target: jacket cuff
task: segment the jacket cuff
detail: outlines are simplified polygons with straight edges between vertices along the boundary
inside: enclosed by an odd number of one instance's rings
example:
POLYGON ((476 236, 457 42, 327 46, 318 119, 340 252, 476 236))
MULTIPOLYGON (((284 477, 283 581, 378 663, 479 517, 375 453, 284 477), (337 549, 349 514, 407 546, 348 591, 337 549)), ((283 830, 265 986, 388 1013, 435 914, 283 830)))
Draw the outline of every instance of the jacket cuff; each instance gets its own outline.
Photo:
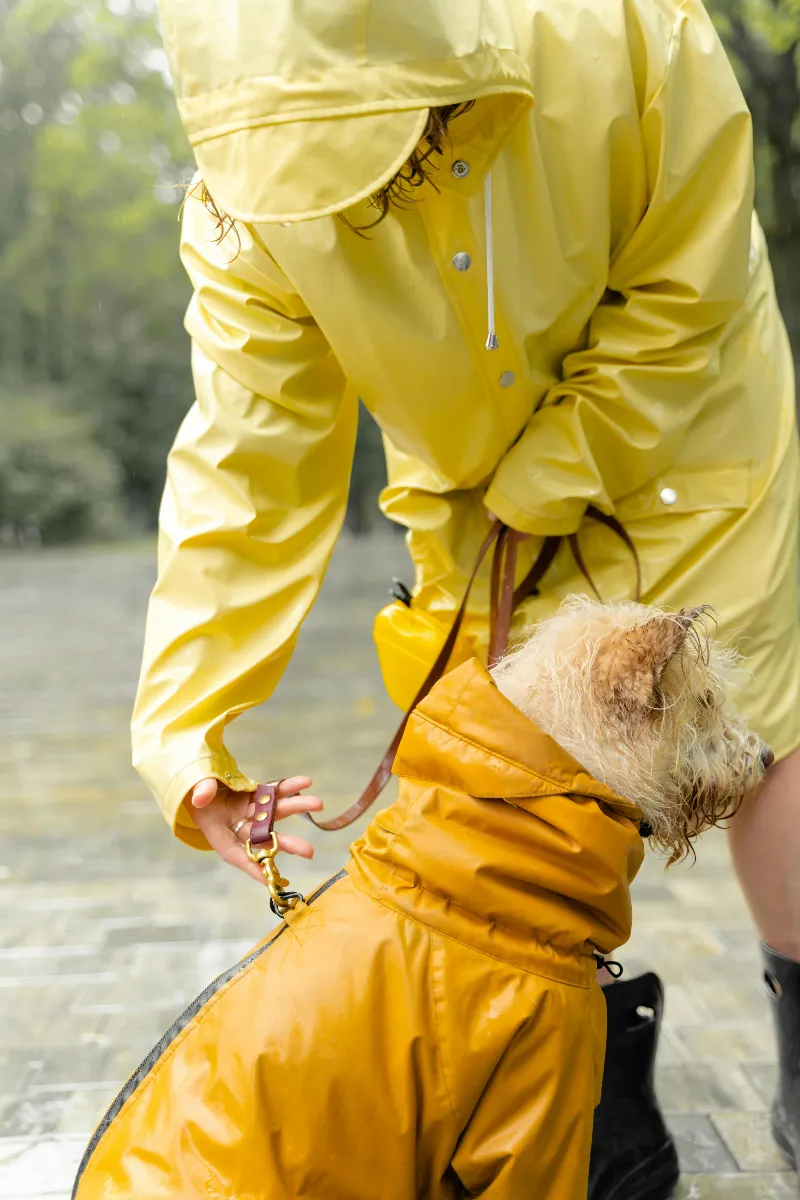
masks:
POLYGON ((194 848, 207 850, 211 848, 192 818, 190 807, 183 804, 184 799, 197 783, 206 778, 214 778, 233 791, 253 791, 257 786, 256 782, 241 773, 231 755, 223 750, 217 754, 198 759, 181 769, 170 781, 164 792, 162 800, 162 809, 177 838, 194 848))
POLYGON ((576 532, 580 527, 586 507, 586 502, 578 498, 562 498, 557 505, 549 504, 551 508, 558 508, 558 514, 538 512, 522 506, 493 482, 489 487, 484 497, 484 506, 510 528, 519 532, 543 537, 552 536, 564 536, 576 532))

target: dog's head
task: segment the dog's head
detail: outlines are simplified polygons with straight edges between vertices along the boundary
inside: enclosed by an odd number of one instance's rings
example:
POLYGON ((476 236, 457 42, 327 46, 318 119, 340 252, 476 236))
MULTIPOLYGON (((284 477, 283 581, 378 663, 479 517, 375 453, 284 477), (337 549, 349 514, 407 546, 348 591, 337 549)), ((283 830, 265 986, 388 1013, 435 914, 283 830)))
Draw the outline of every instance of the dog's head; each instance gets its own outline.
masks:
POLYGON ((714 645, 712 612, 703 607, 674 614, 635 603, 601 605, 582 598, 570 598, 555 616, 540 623, 528 638, 508 654, 492 671, 500 690, 577 759, 597 779, 640 806, 657 844, 671 852, 671 863, 691 852, 694 837, 733 814, 746 794, 759 783, 772 760, 771 752, 736 712, 729 699, 741 673, 736 653, 714 645))

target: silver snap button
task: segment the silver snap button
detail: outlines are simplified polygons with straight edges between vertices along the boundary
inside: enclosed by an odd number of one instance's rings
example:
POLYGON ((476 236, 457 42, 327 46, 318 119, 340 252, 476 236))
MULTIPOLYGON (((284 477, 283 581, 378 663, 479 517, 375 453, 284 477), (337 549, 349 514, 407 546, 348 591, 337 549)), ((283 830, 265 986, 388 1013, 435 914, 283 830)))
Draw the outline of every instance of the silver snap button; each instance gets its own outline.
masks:
POLYGON ((459 252, 454 255, 452 262, 455 269, 460 272, 468 271, 472 263, 471 255, 467 252, 459 252))
POLYGON ((225 777, 229 782, 231 779, 232 778, 230 773, 226 773, 225 777))
POLYGON ((670 506, 675 504, 678 498, 675 490, 670 487, 663 487, 659 493, 659 497, 662 503, 667 506, 670 506))
POLYGON ((502 373, 499 378, 499 383, 502 388, 507 388, 512 386, 515 382, 515 373, 509 370, 502 373))
POLYGON ((470 171, 469 163, 463 160, 455 160, 452 165, 452 173, 455 178, 462 179, 469 175, 470 171))

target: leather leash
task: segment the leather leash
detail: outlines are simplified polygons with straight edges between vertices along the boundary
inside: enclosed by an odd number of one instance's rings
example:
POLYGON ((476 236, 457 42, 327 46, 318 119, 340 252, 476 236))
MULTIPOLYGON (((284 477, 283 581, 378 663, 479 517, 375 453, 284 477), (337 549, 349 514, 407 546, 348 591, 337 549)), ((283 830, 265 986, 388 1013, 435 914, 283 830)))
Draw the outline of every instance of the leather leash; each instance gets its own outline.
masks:
MULTIPOLYGON (((471 590, 479 570, 490 548, 495 545, 492 567, 491 588, 489 665, 498 661, 507 650, 513 612, 520 603, 534 593, 553 562, 563 539, 560 535, 545 537, 540 551, 529 572, 518 586, 514 587, 518 546, 525 536, 498 521, 492 527, 480 548, 460 605, 440 652, 393 737, 378 767, 359 798, 341 814, 326 821, 317 821, 310 812, 305 816, 323 831, 334 831, 352 824, 375 802, 391 776, 394 760, 411 714, 445 672, 465 616, 471 590)), ((641 569, 635 546, 618 519, 590 505, 585 515, 604 525, 619 536, 633 555, 636 567, 636 599, 641 596, 641 569)), ((578 568, 599 601, 600 596, 587 568, 579 546, 577 533, 566 538, 578 568)))
POLYGON ((263 845, 271 840, 275 821, 275 812, 279 786, 282 781, 258 785, 254 795, 255 807, 251 832, 249 841, 252 846, 258 846, 263 845))
POLYGON ((464 618, 471 589, 480 567, 489 549, 499 538, 506 528, 499 520, 492 527, 480 548, 462 600, 446 639, 436 659, 410 707, 405 714, 378 767, 359 798, 341 814, 328 820, 316 821, 311 813, 306 814, 309 820, 319 828, 326 831, 334 831, 348 826, 367 810, 383 790, 391 775, 393 762, 408 721, 414 709, 444 673, 453 650, 464 618))
MULTIPOLYGON (((626 530, 619 520, 612 515, 606 513, 592 505, 588 505, 586 515, 597 522, 607 527, 619 537, 630 551, 634 561, 636 572, 636 586, 635 599, 640 602, 642 588, 641 567, 639 558, 634 544, 626 530)), ((583 559, 579 544, 577 533, 572 533, 567 539, 571 552, 580 571, 589 584, 597 599, 602 603, 602 599, 592 579, 583 559)))
POLYGON ((279 847, 274 827, 277 799, 281 781, 259 785, 254 794, 255 805, 250 835, 245 847, 248 859, 261 867, 270 895, 270 907, 277 916, 284 918, 287 912, 295 907, 301 897, 300 893, 288 890, 288 880, 283 878, 275 862, 279 847))

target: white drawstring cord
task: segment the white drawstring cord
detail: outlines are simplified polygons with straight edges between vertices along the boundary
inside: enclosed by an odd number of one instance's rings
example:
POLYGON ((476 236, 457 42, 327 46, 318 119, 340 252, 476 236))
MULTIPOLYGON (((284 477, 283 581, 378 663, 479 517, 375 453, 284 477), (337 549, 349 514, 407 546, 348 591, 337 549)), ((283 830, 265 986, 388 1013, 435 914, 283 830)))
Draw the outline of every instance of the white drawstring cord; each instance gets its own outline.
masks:
POLYGON ((494 263, 491 171, 487 173, 485 184, 485 207, 486 241, 487 291, 488 313, 488 333, 485 348, 490 351, 498 349, 499 343, 495 327, 494 263))

